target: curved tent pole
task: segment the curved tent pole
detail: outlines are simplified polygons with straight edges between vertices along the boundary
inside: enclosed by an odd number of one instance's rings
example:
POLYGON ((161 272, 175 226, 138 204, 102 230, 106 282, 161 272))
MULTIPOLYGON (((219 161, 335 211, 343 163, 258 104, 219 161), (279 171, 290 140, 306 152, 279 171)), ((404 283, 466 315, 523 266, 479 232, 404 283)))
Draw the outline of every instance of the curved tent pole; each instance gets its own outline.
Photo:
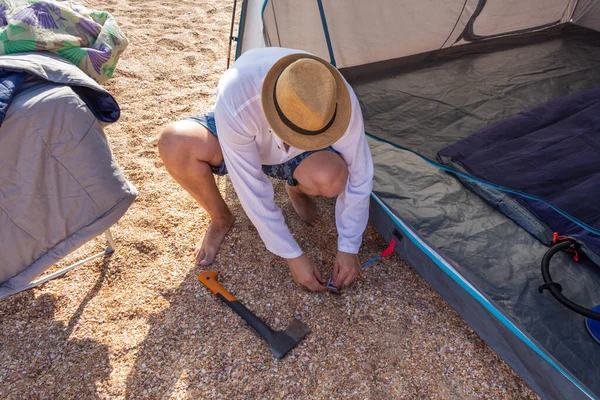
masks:
POLYGON ((444 48, 444 47, 448 41, 455 31, 458 25, 465 10, 468 0, 465 0, 463 4, 463 6, 459 15, 453 28, 448 36, 440 48, 440 49, 444 48))

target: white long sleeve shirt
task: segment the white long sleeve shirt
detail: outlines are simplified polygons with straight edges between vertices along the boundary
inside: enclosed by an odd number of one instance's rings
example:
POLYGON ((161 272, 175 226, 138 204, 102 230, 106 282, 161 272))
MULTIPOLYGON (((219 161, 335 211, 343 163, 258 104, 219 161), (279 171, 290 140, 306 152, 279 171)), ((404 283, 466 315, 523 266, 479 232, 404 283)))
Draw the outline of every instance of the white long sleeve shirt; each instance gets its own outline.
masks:
MULTIPOLYGON (((270 129, 263 112, 261 100, 261 89, 264 78, 273 64, 285 55, 300 52, 296 50, 271 47, 251 50, 242 55, 222 77, 218 85, 216 102, 214 111, 219 140, 228 172, 235 190, 246 213, 257 229, 268 250, 284 258, 295 258, 303 254, 286 225, 281 211, 275 202, 272 184, 260 166, 281 164, 305 152, 290 146, 286 151, 284 144, 270 129)), ((373 163, 365 135, 362 115, 357 97, 351 87, 347 84, 352 102, 352 116, 346 132, 332 147, 338 151, 348 166, 349 175, 344 192, 338 196, 335 209, 338 234, 338 250, 349 253, 358 254, 368 219, 369 196, 372 189, 373 163)))

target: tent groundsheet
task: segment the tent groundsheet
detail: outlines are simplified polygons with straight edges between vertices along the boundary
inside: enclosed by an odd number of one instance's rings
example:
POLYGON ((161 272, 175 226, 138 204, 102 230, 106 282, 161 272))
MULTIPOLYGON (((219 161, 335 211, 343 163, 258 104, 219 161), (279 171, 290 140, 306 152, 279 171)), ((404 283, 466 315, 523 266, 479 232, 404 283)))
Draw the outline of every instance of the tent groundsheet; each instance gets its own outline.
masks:
MULTIPOLYGON (((544 398, 557 399, 589 398, 565 375, 569 376, 589 393, 600 393, 600 356, 598 345, 587 333, 583 318, 560 305, 548 294, 540 294, 537 289, 543 283, 540 273, 540 261, 548 248, 477 195, 463 186, 454 176, 443 171, 411 152, 371 138, 370 142, 376 171, 373 192, 372 221, 388 240, 394 234, 403 238, 397 251, 457 310, 488 344, 544 398)), ((582 304, 600 304, 600 268, 588 261, 574 263, 568 254, 559 254, 553 260, 554 278, 562 284, 565 292, 582 304)))
MULTIPOLYGON (((388 237, 391 224, 398 230, 405 226, 413 234, 401 233, 413 243, 403 247, 411 264, 428 279, 494 349, 544 398, 587 398, 600 395, 600 350, 586 330, 583 317, 565 308, 546 293, 540 295, 538 288, 543 282, 540 272, 540 262, 548 247, 460 182, 455 175, 442 170, 434 157, 443 148, 470 136, 488 125, 544 102, 600 85, 600 48, 597 33, 569 27, 564 33, 527 41, 499 42, 500 51, 489 53, 475 50, 470 54, 455 50, 450 54, 422 58, 419 63, 369 75, 363 67, 359 74, 351 70, 348 75, 361 103, 375 164, 374 201, 373 222, 388 237), (497 320, 494 324, 480 326, 489 313, 497 320)), ((600 267, 586 258, 576 264, 568 254, 560 254, 552 260, 553 277, 563 286, 563 292, 577 303, 592 306, 600 303, 600 267)), ((528 222, 543 235, 552 236, 546 226, 534 218, 528 222)), ((501 201, 508 201, 505 193, 486 187, 487 191, 501 201)))

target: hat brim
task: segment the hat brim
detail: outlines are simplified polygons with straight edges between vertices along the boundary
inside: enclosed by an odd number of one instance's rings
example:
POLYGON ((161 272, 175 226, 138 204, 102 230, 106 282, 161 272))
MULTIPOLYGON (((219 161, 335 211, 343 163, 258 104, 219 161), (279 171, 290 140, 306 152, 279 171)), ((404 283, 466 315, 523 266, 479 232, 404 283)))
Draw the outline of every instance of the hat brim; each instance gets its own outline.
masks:
POLYGON ((345 81, 337 69, 326 61, 316 56, 304 53, 294 53, 286 56, 277 61, 268 72, 263 82, 261 93, 262 106, 266 118, 273 132, 283 141, 293 147, 307 151, 324 149, 332 145, 343 136, 347 129, 350 121, 352 110, 350 95, 345 81), (335 120, 327 130, 317 135, 307 135, 296 132, 285 124, 277 113, 274 101, 274 88, 278 78, 287 67, 297 60, 306 58, 316 60, 328 68, 334 77, 336 82, 337 108, 335 120))

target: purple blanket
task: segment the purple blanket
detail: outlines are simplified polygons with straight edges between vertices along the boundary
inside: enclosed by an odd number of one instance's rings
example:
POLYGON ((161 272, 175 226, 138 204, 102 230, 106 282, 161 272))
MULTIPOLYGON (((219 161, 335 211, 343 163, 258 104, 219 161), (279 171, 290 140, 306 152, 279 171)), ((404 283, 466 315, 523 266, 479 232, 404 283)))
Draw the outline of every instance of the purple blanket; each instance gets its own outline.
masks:
POLYGON ((469 174, 495 184, 540 198, 543 202, 528 199, 512 193, 514 199, 554 231, 564 236, 572 236, 583 242, 594 252, 600 255, 600 237, 591 231, 600 231, 600 87, 551 101, 492 125, 440 151, 438 155, 443 163, 456 166, 469 174), (552 205, 569 215, 565 217, 547 205, 552 205))

